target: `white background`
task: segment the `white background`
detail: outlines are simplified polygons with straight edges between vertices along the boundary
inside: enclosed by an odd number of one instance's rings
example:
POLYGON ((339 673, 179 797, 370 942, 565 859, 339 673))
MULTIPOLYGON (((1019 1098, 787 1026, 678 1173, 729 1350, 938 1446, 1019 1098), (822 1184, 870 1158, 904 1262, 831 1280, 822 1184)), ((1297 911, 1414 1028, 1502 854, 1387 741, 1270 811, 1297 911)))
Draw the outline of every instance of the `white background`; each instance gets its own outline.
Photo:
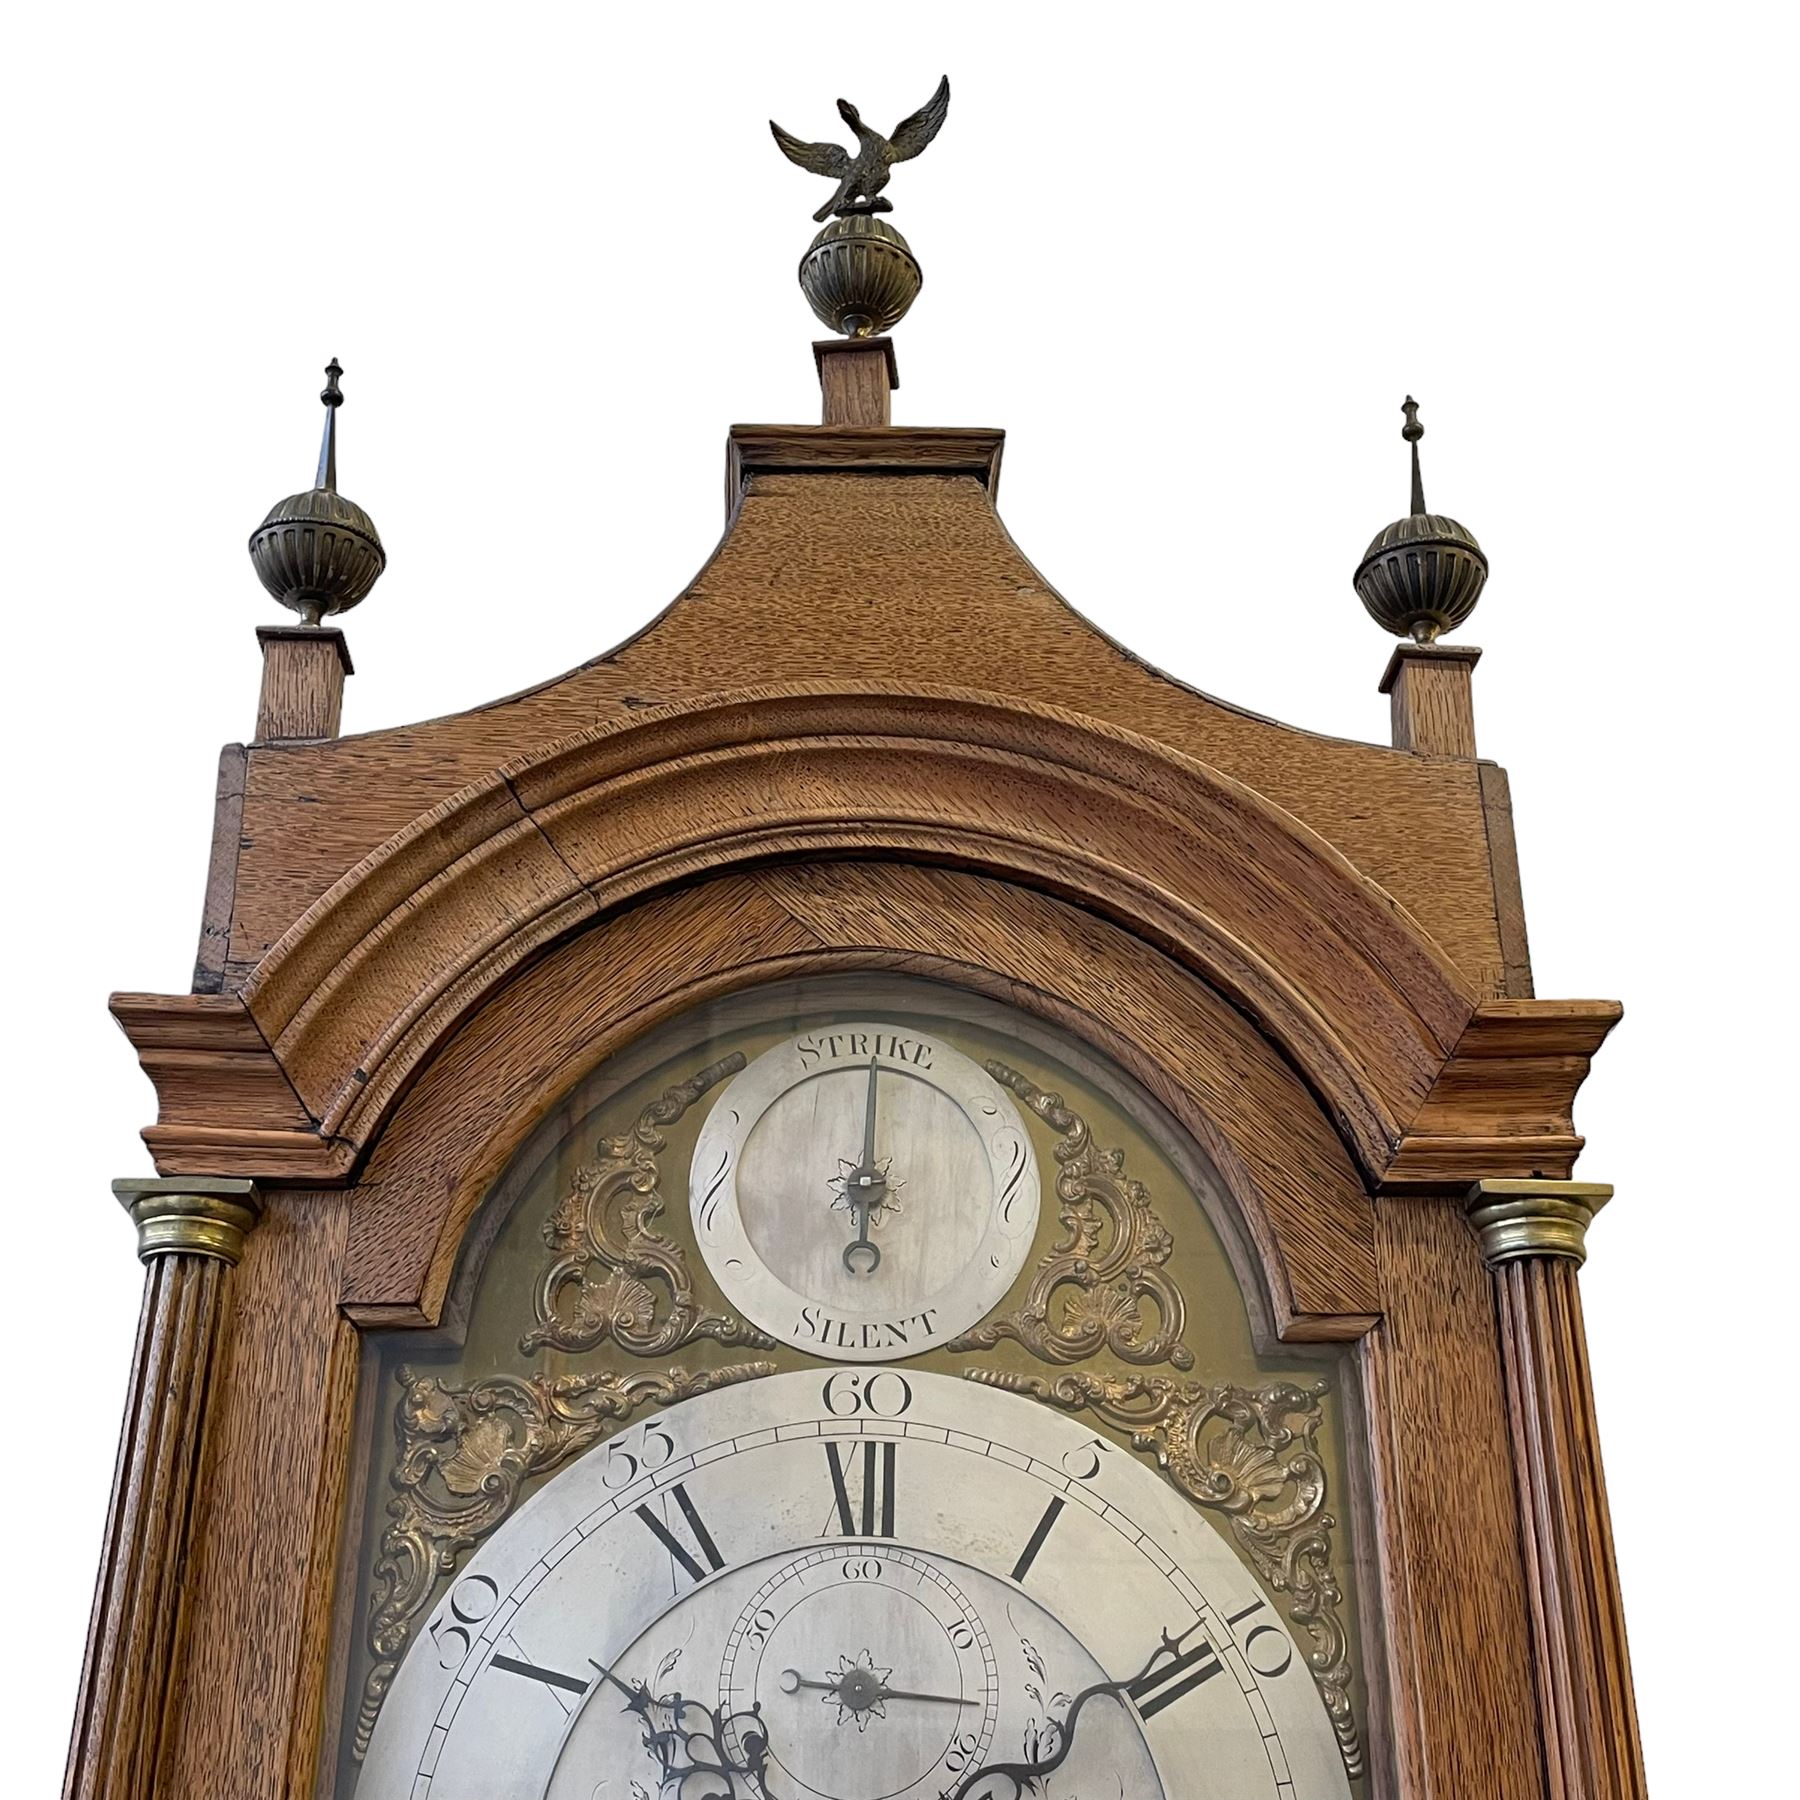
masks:
POLYGON ((1539 994, 1622 997, 1628 1012, 1581 1095, 1582 1175, 1618 1184, 1583 1281, 1650 1774, 1663 1796, 1762 1789, 1792 1714, 1790 1315, 1795 1311, 1787 747, 1795 605, 1792 45, 1775 7, 741 6, 481 8, 38 6, 6 45, 3 477, 11 929, 4 1398, 6 1788, 35 1797, 59 1779, 141 1280, 108 1179, 150 1171, 136 1136, 152 1097, 104 1007, 109 989, 185 990, 197 931, 218 744, 249 733, 259 677, 253 625, 276 619, 242 547, 269 504, 312 479, 322 363, 346 365, 340 485, 379 521, 391 568, 347 628, 357 664, 344 722, 355 731, 464 708, 557 673, 633 632, 683 586, 716 540, 725 424, 817 418, 809 317, 792 277, 825 189, 776 155, 763 120, 825 137, 843 92, 885 128, 952 74, 950 124, 890 190, 928 282, 899 338, 898 422, 1006 426, 1005 520, 1048 578, 1100 625, 1170 672, 1244 706, 1326 733, 1384 740, 1386 638, 1364 617, 1348 578, 1371 534, 1406 507, 1400 397, 1421 399, 1428 500, 1478 533, 1494 572, 1473 625, 1480 748, 1510 768, 1539 994))

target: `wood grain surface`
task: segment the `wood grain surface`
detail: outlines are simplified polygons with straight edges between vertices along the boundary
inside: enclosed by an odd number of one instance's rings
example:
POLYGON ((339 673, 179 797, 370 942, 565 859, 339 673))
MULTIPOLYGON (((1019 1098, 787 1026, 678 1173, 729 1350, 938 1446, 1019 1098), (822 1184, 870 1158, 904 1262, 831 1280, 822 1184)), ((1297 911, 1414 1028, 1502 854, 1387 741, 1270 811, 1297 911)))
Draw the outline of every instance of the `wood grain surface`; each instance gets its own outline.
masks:
POLYGON ((1573 1101, 1596 1051, 1623 1014, 1618 1002, 1553 1000, 1493 1000, 1479 1006, 1398 1143, 1381 1179, 1384 1190, 1440 1189, 1490 1178, 1568 1179, 1585 1140, 1573 1131, 1573 1101))
POLYGON ((898 387, 898 371, 892 338, 881 336, 863 339, 835 339, 816 341, 813 348, 821 386, 822 422, 825 426, 887 427, 891 420, 891 391, 898 387))
POLYGON ((159 1795, 165 1800, 301 1800, 311 1793, 328 1640, 333 1624, 332 1578, 341 1523, 356 1369, 355 1333, 336 1308, 350 1205, 342 1193, 273 1195, 234 1275, 233 1323, 215 1405, 208 1480, 196 1506, 193 1553, 184 1583, 189 1629, 181 1680, 171 1699, 171 1725, 159 1795))
POLYGON ((1390 696, 1392 741, 1395 748, 1425 755, 1474 759, 1476 751, 1472 674, 1482 651, 1473 645, 1404 644, 1395 650, 1379 688, 1390 696))
POLYGON ((1492 1285, 1459 1207, 1436 1200, 1398 1197, 1377 1202, 1376 1243, 1383 1314, 1362 1355, 1370 1427, 1385 1630, 1385 1685, 1392 1701, 1393 1757, 1400 1795, 1416 1800, 1543 1800, 1544 1782, 1517 1510, 1510 1489, 1511 1456, 1492 1285))
POLYGON ((326 1133, 367 1144, 386 1108, 446 1029, 507 972, 582 919, 704 875, 755 862, 852 856, 953 863, 1071 897, 1158 944, 1252 1015, 1324 1095, 1364 1167, 1379 1169, 1472 1015, 1477 995, 1449 959, 1393 902, 1293 818, 1218 772, 1090 718, 963 693, 795 688, 729 696, 599 729, 521 760, 429 814, 350 874, 264 960, 242 995, 300 1097, 326 1133))
POLYGON ((1145 666, 1093 628, 1052 590, 1012 543, 994 510, 990 490, 1001 433, 744 426, 732 434, 736 524, 682 598, 625 644, 558 680, 470 713, 321 744, 253 746, 249 754, 226 983, 240 982, 309 905, 354 865, 445 797, 547 743, 650 706, 813 673, 855 669, 874 682, 956 685, 1077 710, 1135 731, 1246 783, 1317 832, 1417 919, 1481 995, 1506 992, 1479 778, 1474 763, 1316 737, 1209 699, 1145 666))
POLYGON ((258 626, 257 637, 263 653, 263 669, 255 731, 257 741, 335 739, 339 727, 345 677, 353 671, 343 631, 333 627, 258 626))

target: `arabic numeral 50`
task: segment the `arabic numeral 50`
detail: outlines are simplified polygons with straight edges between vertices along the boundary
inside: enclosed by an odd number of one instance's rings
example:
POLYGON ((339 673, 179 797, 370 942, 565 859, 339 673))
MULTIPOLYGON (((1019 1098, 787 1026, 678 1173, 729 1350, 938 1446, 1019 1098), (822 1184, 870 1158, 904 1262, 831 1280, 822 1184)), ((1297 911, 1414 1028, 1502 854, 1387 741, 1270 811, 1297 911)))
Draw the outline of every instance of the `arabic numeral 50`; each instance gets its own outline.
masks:
POLYGON ((467 1656, 473 1642, 471 1627, 478 1626, 492 1614, 499 1598, 498 1584, 485 1575, 465 1576, 452 1587, 443 1608, 428 1622, 427 1630, 437 1651, 440 1667, 447 1670, 459 1667, 467 1656))

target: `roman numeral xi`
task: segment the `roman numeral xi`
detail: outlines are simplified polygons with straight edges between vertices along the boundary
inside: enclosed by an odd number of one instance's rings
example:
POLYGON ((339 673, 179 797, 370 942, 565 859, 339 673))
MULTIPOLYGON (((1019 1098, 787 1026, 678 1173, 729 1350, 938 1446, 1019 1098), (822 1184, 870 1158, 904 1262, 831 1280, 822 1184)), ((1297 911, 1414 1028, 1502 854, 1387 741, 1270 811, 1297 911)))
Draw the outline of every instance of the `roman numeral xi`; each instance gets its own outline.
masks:
POLYGON ((667 1550, 673 1562, 696 1584, 723 1567, 725 1561, 682 1483, 677 1483, 669 1491, 691 1534, 695 1548, 691 1550, 669 1525, 653 1511, 647 1501, 634 1509, 638 1517, 667 1550))

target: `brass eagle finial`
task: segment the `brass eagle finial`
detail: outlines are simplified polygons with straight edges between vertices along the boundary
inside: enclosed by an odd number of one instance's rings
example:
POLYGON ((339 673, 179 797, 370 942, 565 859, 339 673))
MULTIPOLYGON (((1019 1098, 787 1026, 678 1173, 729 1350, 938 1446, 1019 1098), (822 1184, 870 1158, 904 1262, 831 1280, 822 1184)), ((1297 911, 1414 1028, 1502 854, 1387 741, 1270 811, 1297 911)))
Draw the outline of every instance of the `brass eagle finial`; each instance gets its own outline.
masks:
POLYGON ((836 103, 839 114, 856 135, 858 148, 854 155, 837 144, 802 142, 771 120, 769 125, 779 147, 789 160, 809 172, 839 181, 838 191, 812 218, 821 222, 829 217, 892 211, 891 201, 878 197, 888 182, 892 164, 916 157, 931 143, 946 119, 949 101, 949 83, 946 75, 925 105, 897 125, 890 136, 884 136, 864 124, 856 106, 840 98, 836 103))

